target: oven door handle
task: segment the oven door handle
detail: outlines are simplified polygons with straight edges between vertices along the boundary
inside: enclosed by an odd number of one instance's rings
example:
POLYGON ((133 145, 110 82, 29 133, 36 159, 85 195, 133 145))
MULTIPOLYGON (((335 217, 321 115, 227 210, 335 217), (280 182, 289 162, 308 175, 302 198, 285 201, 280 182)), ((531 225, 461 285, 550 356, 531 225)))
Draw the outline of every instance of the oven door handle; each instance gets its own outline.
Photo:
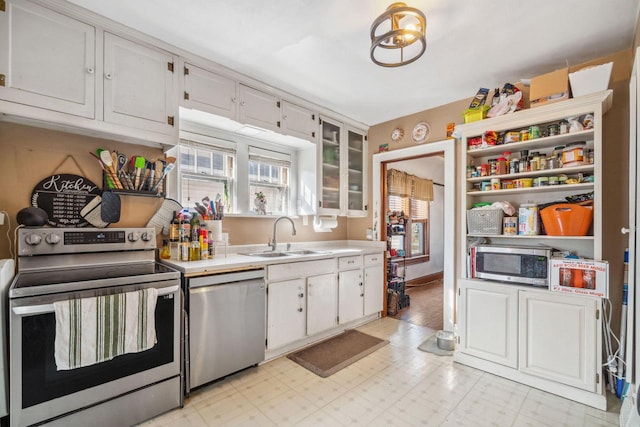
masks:
MULTIPOLYGON (((24 306, 13 307, 12 310, 16 315, 21 316, 29 316, 38 315, 55 312, 53 303, 50 304, 44 304, 24 306)), ((171 294, 179 290, 180 285, 176 285, 174 286, 164 287, 158 289, 158 297, 171 294)))

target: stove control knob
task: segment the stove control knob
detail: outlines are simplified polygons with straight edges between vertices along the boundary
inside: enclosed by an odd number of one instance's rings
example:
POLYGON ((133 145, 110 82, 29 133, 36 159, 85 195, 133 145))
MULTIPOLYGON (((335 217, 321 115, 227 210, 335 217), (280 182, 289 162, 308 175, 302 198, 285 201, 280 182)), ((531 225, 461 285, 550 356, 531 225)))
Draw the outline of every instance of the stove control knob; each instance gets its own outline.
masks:
POLYGON ((48 244, 53 245, 55 245, 59 243, 60 241, 60 236, 57 234, 48 234, 45 238, 45 240, 48 244))
POLYGON ((135 242, 139 240, 140 236, 141 235, 137 232, 132 232, 128 234, 128 240, 131 242, 135 242))
POLYGON ((35 246, 39 244, 40 244, 42 239, 40 235, 36 234, 28 234, 25 238, 25 240, 28 245, 35 246))
POLYGON ((147 242, 151 241, 153 237, 152 233, 144 232, 141 237, 143 241, 147 242))

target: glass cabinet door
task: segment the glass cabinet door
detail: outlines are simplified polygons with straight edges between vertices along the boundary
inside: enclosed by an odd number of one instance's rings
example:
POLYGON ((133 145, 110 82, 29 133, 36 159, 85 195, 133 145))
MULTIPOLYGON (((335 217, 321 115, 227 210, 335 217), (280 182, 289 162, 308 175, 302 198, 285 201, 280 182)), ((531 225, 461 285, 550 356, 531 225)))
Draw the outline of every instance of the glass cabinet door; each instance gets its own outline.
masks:
POLYGON ((348 174, 348 211, 364 211, 364 135, 349 129, 348 134, 348 150, 347 154, 348 174))
POLYGON ((341 139, 341 126, 323 119, 322 123, 321 160, 322 176, 321 189, 320 208, 340 210, 340 187, 341 167, 340 169, 341 157, 340 145, 341 139))

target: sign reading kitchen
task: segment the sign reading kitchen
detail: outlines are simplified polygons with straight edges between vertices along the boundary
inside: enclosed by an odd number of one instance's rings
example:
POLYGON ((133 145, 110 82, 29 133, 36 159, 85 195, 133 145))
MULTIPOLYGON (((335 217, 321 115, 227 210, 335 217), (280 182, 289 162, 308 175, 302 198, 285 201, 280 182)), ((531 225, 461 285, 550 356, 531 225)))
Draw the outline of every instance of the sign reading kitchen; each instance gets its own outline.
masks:
POLYGON ((33 206, 43 209, 48 214, 48 224, 57 227, 87 227, 89 224, 80 214, 81 209, 95 197, 101 194, 100 189, 91 181, 81 176, 72 174, 55 174, 44 179, 36 185, 33 191, 31 200, 33 206))

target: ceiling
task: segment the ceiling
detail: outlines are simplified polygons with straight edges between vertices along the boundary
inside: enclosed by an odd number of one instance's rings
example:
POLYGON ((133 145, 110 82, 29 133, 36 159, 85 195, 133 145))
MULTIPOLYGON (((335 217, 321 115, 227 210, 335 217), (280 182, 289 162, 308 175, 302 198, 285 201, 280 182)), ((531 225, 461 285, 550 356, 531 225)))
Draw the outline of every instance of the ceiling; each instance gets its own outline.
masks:
POLYGON ((427 51, 414 63, 399 68, 385 68, 373 64, 369 58, 371 22, 391 4, 392 0, 180 0, 71 0, 71 2, 176 46, 204 57, 258 80, 368 125, 376 124, 473 96, 479 87, 494 88, 570 65, 574 65, 632 47, 640 0, 609 0, 605 1, 563 0, 514 1, 508 0, 465 1, 459 0, 406 0, 408 5, 422 10, 427 15, 427 51))

